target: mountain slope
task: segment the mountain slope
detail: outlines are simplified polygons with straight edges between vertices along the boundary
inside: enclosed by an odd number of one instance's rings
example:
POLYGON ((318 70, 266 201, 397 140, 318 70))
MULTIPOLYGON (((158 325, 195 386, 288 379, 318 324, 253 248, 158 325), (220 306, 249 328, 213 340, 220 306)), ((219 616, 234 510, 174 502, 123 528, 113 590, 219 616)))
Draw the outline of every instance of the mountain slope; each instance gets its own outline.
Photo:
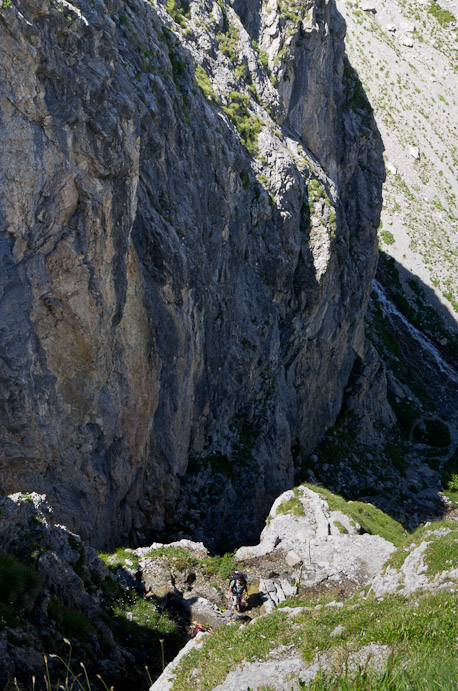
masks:
POLYGON ((383 249, 427 285, 432 287, 440 300, 448 309, 453 321, 458 310, 458 291, 455 269, 458 257, 458 185, 457 180, 458 158, 457 106, 458 68, 457 5, 453 2, 388 2, 376 0, 372 3, 341 2, 337 4, 347 23, 346 47, 352 64, 357 71, 368 94, 384 141, 387 170, 380 234, 383 249))

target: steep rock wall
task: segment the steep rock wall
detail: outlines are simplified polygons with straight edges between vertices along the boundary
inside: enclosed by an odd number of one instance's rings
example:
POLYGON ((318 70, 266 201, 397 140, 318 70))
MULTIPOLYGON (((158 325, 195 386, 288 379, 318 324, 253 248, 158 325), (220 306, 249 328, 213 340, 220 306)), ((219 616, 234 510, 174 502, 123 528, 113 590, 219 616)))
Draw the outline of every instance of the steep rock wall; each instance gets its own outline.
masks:
POLYGON ((344 57, 344 25, 332 2, 186 2, 15 0, 0 12, 1 49, 0 156, 1 357, 0 422, 3 440, 0 459, 2 492, 33 490, 46 493, 59 518, 97 546, 133 537, 138 541, 177 517, 191 534, 209 531, 234 538, 234 515, 244 506, 236 530, 253 537, 273 499, 292 482, 292 446, 299 444, 309 452, 337 415, 356 353, 364 357, 363 317, 376 264, 376 238, 383 176, 382 145, 368 106, 344 57))

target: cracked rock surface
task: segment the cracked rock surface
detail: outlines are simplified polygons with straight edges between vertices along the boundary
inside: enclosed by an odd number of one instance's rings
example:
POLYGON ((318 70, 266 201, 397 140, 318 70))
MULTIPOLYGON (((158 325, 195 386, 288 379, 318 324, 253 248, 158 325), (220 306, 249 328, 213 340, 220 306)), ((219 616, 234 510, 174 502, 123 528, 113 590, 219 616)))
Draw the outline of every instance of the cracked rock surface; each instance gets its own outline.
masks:
POLYGON ((336 417, 356 354, 365 358, 363 319, 377 260, 376 238, 384 173, 381 140, 369 108, 353 109, 352 92, 358 85, 345 81, 344 24, 332 1, 304 3, 284 15, 271 0, 219 2, 196 0, 169 13, 161 0, 86 1, 14 0, 0 11, 0 172, 0 314, 1 318, 0 463, 2 492, 35 491, 47 494, 59 519, 94 545, 112 545, 131 537, 140 544, 173 520, 186 526, 190 536, 237 539, 257 536, 271 502, 293 482, 292 444, 310 450, 336 417))

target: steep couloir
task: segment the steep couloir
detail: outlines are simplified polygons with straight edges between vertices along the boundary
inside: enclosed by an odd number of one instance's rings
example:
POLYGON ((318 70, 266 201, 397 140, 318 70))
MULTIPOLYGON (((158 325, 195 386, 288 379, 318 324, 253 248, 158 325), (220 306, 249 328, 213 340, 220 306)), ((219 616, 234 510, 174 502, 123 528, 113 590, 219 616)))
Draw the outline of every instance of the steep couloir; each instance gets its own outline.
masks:
POLYGON ((376 235, 384 174, 381 140, 360 83, 344 55, 344 23, 331 0, 116 0, 14 0, 0 11, 0 259, 0 364, 1 492, 33 490, 47 494, 58 518, 96 546, 133 538, 137 543, 175 520, 192 536, 253 537, 275 497, 292 483, 294 446, 310 451, 337 416, 355 357, 365 358, 363 319, 377 260, 376 235))

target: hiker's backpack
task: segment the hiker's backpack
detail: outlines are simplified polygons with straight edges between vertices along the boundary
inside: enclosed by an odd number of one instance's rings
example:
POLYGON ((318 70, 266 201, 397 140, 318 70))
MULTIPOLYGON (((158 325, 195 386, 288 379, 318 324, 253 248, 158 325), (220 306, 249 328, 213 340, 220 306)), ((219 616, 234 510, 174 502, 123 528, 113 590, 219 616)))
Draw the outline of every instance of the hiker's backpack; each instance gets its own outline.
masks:
POLYGON ((232 590, 233 592, 235 587, 237 589, 237 593, 239 592, 238 577, 240 575, 244 578, 244 582, 241 587, 240 585, 240 591, 247 583, 247 575, 244 573, 237 571, 233 571, 231 575, 231 579, 230 584, 232 586, 232 590))

